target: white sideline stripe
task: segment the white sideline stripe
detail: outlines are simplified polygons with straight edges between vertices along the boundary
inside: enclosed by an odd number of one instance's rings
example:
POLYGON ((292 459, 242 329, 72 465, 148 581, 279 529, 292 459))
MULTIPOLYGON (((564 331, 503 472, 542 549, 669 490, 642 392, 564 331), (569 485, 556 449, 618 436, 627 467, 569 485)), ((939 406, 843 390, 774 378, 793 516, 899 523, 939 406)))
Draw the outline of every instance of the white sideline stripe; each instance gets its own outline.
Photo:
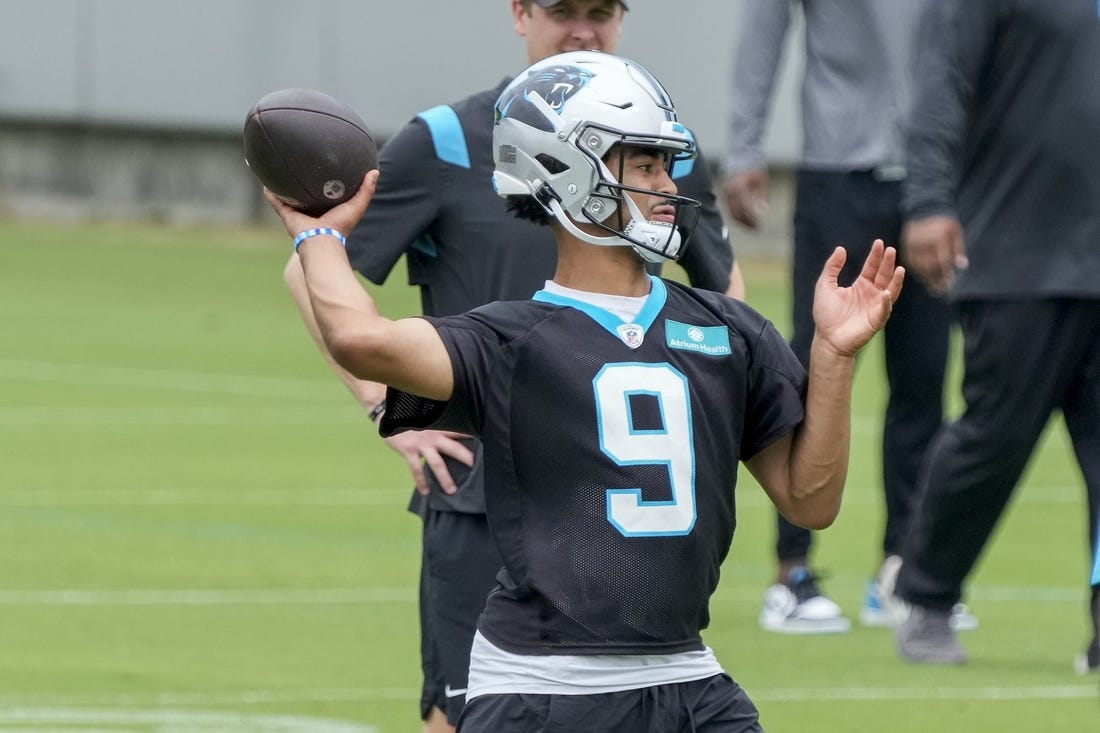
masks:
POLYGON ((87 724, 104 725, 153 725, 158 730, 170 730, 174 733, 200 733, 214 730, 226 733, 289 733, 297 731, 304 733, 378 733, 376 728, 347 722, 290 715, 265 715, 234 713, 168 710, 102 710, 59 707, 35 708, 24 707, 0 711, 0 730, 14 730, 6 724, 32 724, 34 733, 47 733, 51 731, 74 731, 88 732, 87 724), (44 729, 38 724, 71 725, 80 727, 44 729))
POLYGON ((312 703, 353 702, 369 700, 399 700, 420 699, 419 688, 353 688, 273 690, 242 690, 230 692, 179 692, 169 691, 138 693, 96 693, 71 695, 59 700, 48 694, 0 695, 0 712, 11 709, 49 710, 77 708, 85 706, 110 706, 125 707, 148 706, 260 705, 276 703, 312 703))
POLYGON ((1065 685, 1021 687, 1000 686, 971 688, 961 686, 920 688, 852 688, 749 690, 750 697, 755 701, 783 702, 874 701, 977 700, 1048 700, 1093 698, 1097 696, 1096 685, 1065 685))
MULTIPOLYGON (((1039 604, 1084 604, 1088 595, 1088 587, 1084 585, 1080 588, 1056 587, 1022 587, 974 585, 966 587, 966 600, 970 602, 980 602, 984 604, 998 603, 1039 604)), ((748 583, 743 578, 741 582, 723 580, 715 594, 720 597, 728 593, 732 596, 739 595, 747 589, 759 589, 760 585, 748 583)), ((860 583, 866 583, 865 579, 861 578, 860 583)))
MULTIPOLYGON (((324 406, 315 408, 261 407, 183 406, 179 405, 145 406, 79 406, 53 405, 9 406, 0 408, 0 425, 66 424, 71 425, 100 424, 140 424, 144 423, 165 424, 218 424, 243 421, 273 423, 298 422, 353 422, 359 418, 334 413, 333 406, 344 403, 332 398, 333 391, 322 393, 318 383, 304 381, 290 385, 282 392, 270 386, 271 378, 252 378, 211 375, 220 379, 267 380, 268 386, 261 384, 246 388, 240 387, 181 386, 159 381, 145 385, 118 380, 105 383, 101 380, 93 380, 94 384, 101 386, 131 386, 238 395, 320 399, 329 398, 324 406)), ((875 435, 881 431, 881 421, 855 418, 852 425, 853 435, 875 435)), ((60 380, 49 378, 38 378, 33 381, 85 383, 85 379, 60 380)), ((0 360, 0 379, 8 378, 0 360)), ((19 379, 27 381, 33 378, 20 375, 19 379)))
MULTIPOLYGON (((414 587, 373 587, 368 588, 268 589, 156 589, 0 589, 0 606, 150 606, 183 605, 323 605, 389 603, 416 603, 418 596, 414 587)), ((986 586, 979 585, 968 588, 968 599, 991 603, 1026 603, 1075 604, 1085 601, 1086 591, 1082 588, 986 586)), ((719 591, 720 595, 758 586, 749 583, 724 582, 719 591)))
POLYGON ((226 406, 222 405, 200 406, 174 405, 108 406, 36 406, 0 407, 0 426, 25 426, 44 425, 52 428, 60 426, 155 425, 214 425, 265 424, 337 424, 366 423, 366 413, 337 409, 335 402, 322 406, 226 406))
MULTIPOLYGON (((1037 485, 1028 483, 1025 487, 1022 483, 1014 493, 1012 504, 1017 505, 1043 506, 1084 505, 1086 500, 1084 485, 1037 485)), ((843 499, 843 506, 877 506, 883 503, 882 490, 869 486, 847 486, 843 499)), ((747 479, 745 482, 739 482, 736 501, 739 507, 751 507, 772 506, 765 492, 747 479)))
POLYGON ((295 589, 260 590, 246 589, 122 590, 81 590, 73 589, 51 590, 0 590, 0 606, 85 606, 234 605, 323 605, 391 603, 416 603, 418 596, 416 588, 388 587, 377 588, 295 589))
POLYGON ((79 384, 240 395, 274 396, 290 399, 299 398, 316 399, 340 394, 332 379, 316 380, 208 373, 179 370, 168 370, 85 364, 68 364, 22 360, 0 359, 0 379, 56 383, 79 384))
MULTIPOLYGON (((46 696, 0 695, 0 721, 27 722, 34 720, 48 721, 47 716, 70 715, 75 712, 114 714, 109 711, 80 711, 72 706, 91 705, 240 705, 311 702, 350 702, 376 700, 419 700, 419 690, 411 688, 379 688, 371 689, 261 690, 198 693, 164 692, 141 694, 111 694, 83 695, 61 701, 51 700, 46 696)), ((1001 686, 971 687, 841 687, 814 689, 798 688, 749 689, 750 698, 759 702, 817 702, 846 701, 850 702, 947 700, 970 701, 1090 699, 1097 696, 1095 684, 1073 685, 1001 686)), ((136 715, 150 715, 157 712, 167 715, 188 715, 179 711, 129 711, 136 715)), ((337 728, 308 730, 342 730, 337 728)), ((357 731, 370 729, 348 728, 357 731)))
POLYGON ((307 487, 292 489, 244 489, 228 492, 224 490, 184 489, 51 489, 0 491, 0 508, 118 506, 122 507, 153 506, 251 507, 256 506, 307 506, 311 507, 344 506, 392 506, 400 508, 406 503, 411 492, 411 486, 398 492, 367 489, 318 489, 307 487))
POLYGON ((985 602, 1054 603, 1077 603, 1085 601, 1087 594, 1087 588, 1029 587, 1020 587, 977 585, 966 589, 967 600, 975 600, 985 602))
MULTIPOLYGON (((73 507, 90 506, 228 506, 400 506, 408 501, 409 490, 402 489, 398 492, 376 489, 321 489, 306 487, 298 489, 244 489, 231 492, 190 488, 182 489, 64 489, 0 490, 0 508, 59 506, 73 507)), ((1075 505, 1084 502, 1083 487, 1054 485, 1050 486, 1029 486, 1015 496, 1014 503, 1032 505, 1075 505)), ((880 495, 865 487, 849 487, 843 502, 848 506, 877 506, 883 501, 880 495)), ((770 502, 762 490, 746 482, 737 494, 738 507, 753 507, 770 506, 770 502)))

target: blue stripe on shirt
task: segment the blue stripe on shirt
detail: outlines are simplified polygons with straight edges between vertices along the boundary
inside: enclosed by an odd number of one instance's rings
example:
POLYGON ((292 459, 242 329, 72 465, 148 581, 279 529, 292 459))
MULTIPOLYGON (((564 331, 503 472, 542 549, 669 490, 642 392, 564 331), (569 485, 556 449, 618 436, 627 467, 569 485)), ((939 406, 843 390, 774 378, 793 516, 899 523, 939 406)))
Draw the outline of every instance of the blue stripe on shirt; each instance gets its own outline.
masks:
POLYGON ((1097 536, 1096 541, 1096 552, 1092 569, 1091 584, 1094 585, 1100 585, 1100 522, 1098 522, 1097 536))
POLYGON ((441 161, 467 169, 471 167, 469 153, 461 123, 454 109, 447 105, 440 105, 423 112, 417 116, 428 125, 437 156, 441 161))

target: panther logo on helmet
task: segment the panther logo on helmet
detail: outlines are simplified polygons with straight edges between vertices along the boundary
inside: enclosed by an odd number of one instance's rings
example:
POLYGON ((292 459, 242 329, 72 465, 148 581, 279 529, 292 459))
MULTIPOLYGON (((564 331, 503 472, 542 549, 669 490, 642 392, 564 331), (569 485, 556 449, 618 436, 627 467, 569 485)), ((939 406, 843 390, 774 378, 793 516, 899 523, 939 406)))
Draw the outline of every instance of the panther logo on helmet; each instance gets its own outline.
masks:
POLYGON ((560 110, 564 103, 579 90, 588 84, 595 75, 590 71, 571 65, 567 65, 532 71, 524 88, 524 92, 536 92, 555 110, 560 110))
POLYGON ((517 89, 511 98, 502 104, 498 103, 497 109, 498 121, 502 117, 510 117, 546 130, 546 123, 541 112, 530 108, 527 102, 528 94, 535 94, 544 100, 559 115, 566 102, 589 83, 595 76, 594 72, 572 65, 556 65, 556 66, 532 69, 523 85, 517 89))

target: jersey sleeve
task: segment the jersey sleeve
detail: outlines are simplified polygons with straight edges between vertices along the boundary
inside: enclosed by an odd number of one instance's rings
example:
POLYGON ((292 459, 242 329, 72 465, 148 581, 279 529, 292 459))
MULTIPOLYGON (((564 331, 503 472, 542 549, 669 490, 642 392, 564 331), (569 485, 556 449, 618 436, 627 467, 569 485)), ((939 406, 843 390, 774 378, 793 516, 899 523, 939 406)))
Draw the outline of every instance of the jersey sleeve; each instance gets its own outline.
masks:
POLYGON ((1094 559, 1091 578, 1091 585, 1100 586, 1100 540, 1097 540, 1096 553, 1094 559))
POLYGON ((784 0, 746 0, 742 10, 742 34, 738 41, 729 77, 729 93, 727 97, 727 150, 724 165, 727 174, 767 168, 764 141, 768 114, 783 51, 784 43, 791 21, 792 3, 784 0))
POLYGON ((965 159, 964 142, 973 104, 974 91, 979 85, 983 67, 989 53, 998 19, 992 4, 983 0, 973 0, 965 3, 940 2, 929 6, 922 17, 916 64, 914 97, 907 135, 907 176, 903 185, 903 209, 907 218, 914 219, 935 215, 955 215, 956 187, 960 161, 965 159))
POLYGON ((423 120, 417 118, 406 125, 382 147, 379 157, 380 175, 375 195, 362 219, 347 239, 347 252, 353 267, 376 285, 383 283, 401 256, 428 234, 439 210, 441 178, 437 169, 439 165, 430 132, 423 120))
POLYGON ((428 429, 447 430, 473 435, 480 435, 485 401, 485 390, 494 361, 498 358, 502 345, 500 336, 477 318, 465 314, 443 318, 427 318, 436 328, 449 354, 454 372, 454 388, 451 398, 445 402, 427 399, 391 388, 387 392, 387 407, 380 425, 380 433, 385 437, 410 429, 428 429))
POLYGON ((751 361, 749 365, 749 386, 741 453, 742 460, 747 460, 764 448, 795 429, 804 420, 807 377, 805 370, 784 338, 771 323, 766 322, 751 346, 751 361))

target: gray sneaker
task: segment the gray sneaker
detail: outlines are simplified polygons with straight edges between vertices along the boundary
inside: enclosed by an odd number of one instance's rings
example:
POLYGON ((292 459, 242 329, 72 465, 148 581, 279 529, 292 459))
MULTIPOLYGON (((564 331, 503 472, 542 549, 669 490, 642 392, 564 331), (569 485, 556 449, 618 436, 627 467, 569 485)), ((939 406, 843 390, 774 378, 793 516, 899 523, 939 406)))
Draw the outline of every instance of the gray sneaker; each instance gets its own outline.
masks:
POLYGON ((909 609, 908 615, 896 627, 895 635, 898 654, 903 661, 922 664, 945 665, 964 665, 968 659, 966 651, 957 641, 956 634, 951 625, 951 610, 938 610, 912 605, 909 609))

